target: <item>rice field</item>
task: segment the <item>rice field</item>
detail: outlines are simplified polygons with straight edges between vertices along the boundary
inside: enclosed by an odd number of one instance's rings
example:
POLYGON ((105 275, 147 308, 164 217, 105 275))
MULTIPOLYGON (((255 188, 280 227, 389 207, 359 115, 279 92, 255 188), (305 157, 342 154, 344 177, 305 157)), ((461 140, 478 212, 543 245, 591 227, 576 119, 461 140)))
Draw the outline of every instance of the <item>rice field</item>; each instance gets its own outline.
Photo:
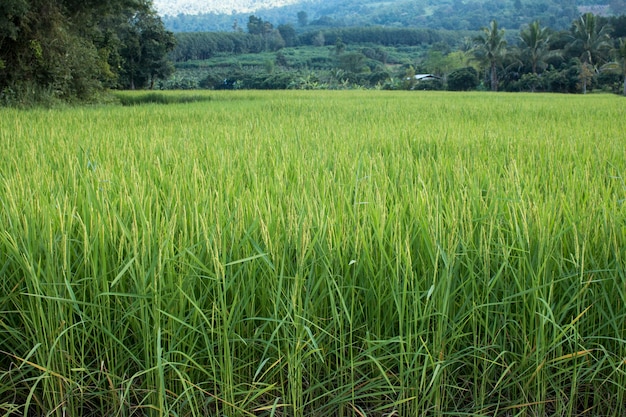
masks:
MULTIPOLYGON (((514 416, 623 416, 626 400, 626 102, 621 97, 429 92, 237 92, 196 92, 192 101, 182 93, 166 93, 153 103, 44 110, 0 109, 0 416, 291 416, 295 417, 514 416)), ((124 93, 123 102, 142 102, 140 93, 124 93)))

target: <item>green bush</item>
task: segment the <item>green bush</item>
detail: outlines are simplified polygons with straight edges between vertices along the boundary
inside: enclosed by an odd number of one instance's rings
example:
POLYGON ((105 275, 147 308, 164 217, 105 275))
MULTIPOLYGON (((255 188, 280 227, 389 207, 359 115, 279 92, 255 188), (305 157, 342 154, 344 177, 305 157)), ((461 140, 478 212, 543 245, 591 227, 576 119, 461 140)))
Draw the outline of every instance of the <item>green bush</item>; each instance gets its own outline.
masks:
POLYGON ((448 76, 447 80, 448 90, 455 91, 464 91, 476 89, 479 83, 478 78, 478 74, 476 70, 472 67, 466 67, 451 72, 448 76))

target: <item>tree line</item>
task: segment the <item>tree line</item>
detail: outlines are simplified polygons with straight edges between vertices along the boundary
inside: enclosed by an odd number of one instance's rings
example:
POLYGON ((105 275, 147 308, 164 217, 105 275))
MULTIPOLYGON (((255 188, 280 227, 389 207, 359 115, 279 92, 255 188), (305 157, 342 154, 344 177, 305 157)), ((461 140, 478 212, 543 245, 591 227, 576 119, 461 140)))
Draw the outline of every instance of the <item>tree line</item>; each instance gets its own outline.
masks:
MULTIPOLYGON (((566 30, 580 14, 589 11, 596 13, 596 10, 606 14, 619 15, 626 13, 626 3, 622 0, 509 0, 505 1, 491 0, 402 0, 386 1, 336 0, 332 2, 300 2, 282 7, 258 11, 261 17, 275 24, 294 24, 298 30, 307 31, 344 27, 361 27, 376 26, 476 31, 492 20, 498 21, 501 27, 519 29, 523 24, 537 20, 557 30, 566 30)), ((249 15, 244 13, 232 14, 211 14, 164 16, 166 26, 175 32, 228 31, 233 27, 233 20, 244 27, 249 15)))
POLYGON ((176 33, 177 46, 170 56, 175 62, 209 59, 216 55, 226 53, 236 54, 255 53, 279 50, 284 47, 303 46, 316 46, 333 45, 340 39, 346 43, 358 44, 369 43, 386 46, 397 46, 402 45, 409 46, 428 45, 440 42, 446 42, 453 43, 460 33, 467 34, 471 32, 456 32, 430 29, 410 28, 366 27, 336 28, 306 32, 298 34, 294 27, 288 24, 280 25, 275 28, 272 24, 254 16, 250 16, 250 21, 247 32, 236 30, 232 32, 202 32, 176 33))
MULTIPOLYGON (((50 101, 85 101, 97 99, 105 89, 170 88, 306 88, 467 89, 479 88, 512 91, 586 92, 597 87, 626 93, 626 15, 607 18, 587 13, 574 20, 568 30, 554 30, 536 21, 524 26, 517 34, 506 31, 494 20, 479 32, 434 30, 422 28, 370 27, 330 28, 299 33, 291 24, 274 25, 256 16, 249 16, 246 30, 234 24, 232 32, 171 33, 165 29, 150 0, 113 0, 108 2, 68 0, 3 0, 0 4, 0 104, 25 104, 50 101), (234 67, 213 69, 199 82, 167 81, 174 71, 171 59, 182 69, 190 62, 208 60, 219 55, 274 53, 275 60, 263 62, 262 67, 234 67), (294 45, 331 52, 311 58, 305 63, 294 63, 282 50, 294 45), (398 61, 389 51, 418 47, 421 51, 410 63, 398 61), (424 72, 436 75, 438 79, 424 82, 413 76, 424 72)), ((307 26, 307 15, 299 14, 300 25, 307 26)))
POLYGON ((475 44, 470 59, 479 63, 488 79, 489 88, 493 91, 497 91, 502 80, 510 87, 514 86, 532 91, 543 90, 566 92, 581 91, 584 95, 594 83, 599 84, 603 82, 617 84, 617 80, 621 80, 621 92, 626 96, 626 53, 624 24, 624 15, 620 18, 606 19, 590 13, 585 13, 573 22, 569 31, 555 32, 535 21, 525 26, 519 33, 516 44, 510 47, 505 38, 505 30, 499 28, 497 21, 492 21, 489 26, 482 29, 482 33, 474 39, 475 44), (609 21, 613 20, 617 24, 619 37, 612 36, 616 31, 609 21), (550 85, 551 82, 561 86, 550 85))
POLYGON ((318 87, 339 88, 347 86, 418 89, 484 89, 514 91, 586 92, 597 87, 626 94, 626 73, 623 48, 626 37, 626 16, 602 17, 587 13, 575 19, 568 30, 554 30, 538 21, 525 25, 516 33, 505 31, 495 19, 479 32, 377 27, 335 28, 298 34, 287 25, 276 27, 251 15, 248 31, 177 34, 178 45, 171 55, 182 69, 187 61, 212 59, 215 55, 275 52, 275 61, 269 65, 271 71, 255 68, 248 73, 242 68, 214 71, 220 75, 209 74, 200 87, 219 88, 238 86, 242 88, 281 88, 318 87), (301 63, 291 62, 282 52, 283 46, 324 47, 331 54, 310 59, 305 66, 312 72, 303 74, 301 63), (394 62, 389 51, 410 46, 421 46, 425 51, 416 56, 410 64, 394 62), (417 73, 430 73, 438 76, 438 80, 424 82, 413 77, 417 73), (306 78, 317 80, 313 83, 299 81, 306 78))
POLYGON ((111 0, 104 2, 96 0, 1 0, 0 5, 0 104, 25 104, 50 101, 87 101, 96 99, 105 88, 141 88, 153 86, 156 80, 166 78, 173 73, 174 69, 167 55, 175 46, 174 34, 166 30, 161 20, 154 10, 150 0, 111 0))

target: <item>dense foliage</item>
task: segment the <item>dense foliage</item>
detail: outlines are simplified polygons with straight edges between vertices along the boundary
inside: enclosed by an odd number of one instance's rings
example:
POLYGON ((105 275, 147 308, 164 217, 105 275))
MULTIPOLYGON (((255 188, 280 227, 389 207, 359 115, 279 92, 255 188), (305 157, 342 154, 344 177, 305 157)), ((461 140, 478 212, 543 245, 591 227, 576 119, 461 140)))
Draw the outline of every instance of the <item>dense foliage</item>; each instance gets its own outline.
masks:
MULTIPOLYGON (((410 29, 375 27, 353 27, 355 28, 330 29, 322 31, 306 32, 288 39, 292 46, 315 46, 334 45, 339 41, 349 44, 360 44, 367 43, 384 46, 409 46, 428 45, 438 42, 454 42, 459 35, 467 32, 460 32, 440 31, 424 29, 410 29)), ((232 32, 208 32, 176 33, 177 46, 170 55, 175 62, 208 59, 218 54, 233 54, 258 53, 270 50, 276 50, 275 45, 267 42, 268 36, 280 36, 284 33, 295 33, 288 30, 290 26, 279 27, 277 32, 271 29, 266 32, 260 33, 255 29, 251 32, 236 31, 232 32)), ((284 40, 278 44, 285 45, 288 40, 284 40)))
POLYGON ((67 0, 52 1, 42 0, 3 0, 0 4, 0 104, 26 104, 34 102, 62 100, 92 100, 106 87, 128 88, 150 86, 158 79, 168 77, 174 70, 168 61, 167 54, 174 46, 175 40, 171 32, 166 31, 161 20, 156 14, 148 0, 116 0, 107 2, 67 0))
MULTIPOLYGON (((437 30, 413 28, 367 27, 333 28, 296 33, 295 27, 283 25, 276 31, 271 24, 255 16, 249 17, 252 31, 177 33, 178 45, 171 55, 179 70, 176 77, 162 84, 161 88, 261 88, 265 89, 288 88, 315 88, 459 89, 457 77, 468 72, 456 73, 452 85, 448 84, 449 76, 458 70, 472 66, 479 74, 478 88, 510 91, 585 92, 597 89, 615 92, 625 92, 624 55, 620 48, 626 38, 626 16, 602 17, 587 12, 573 20, 568 30, 556 30, 536 20, 513 32, 503 29, 495 19, 479 32, 437 30), (430 73, 442 78, 440 83, 406 81, 419 73, 430 73), (283 32, 289 35, 289 47, 284 39, 280 41, 283 32)), ((463 89, 473 84, 469 79, 462 83, 463 89)))
POLYGON ((447 82, 448 82, 448 89, 454 91, 463 91, 472 90, 476 88, 479 84, 478 75, 477 71, 472 67, 465 67, 453 71, 449 74, 447 82))
MULTIPOLYGON (((382 2, 378 0, 338 0, 333 2, 323 1, 307 1, 279 8, 262 10, 257 12, 261 18, 275 24, 291 24, 300 30, 379 25, 390 27, 416 27, 434 29, 463 30, 478 30, 491 20, 497 20, 504 29, 517 30, 525 23, 537 20, 557 30, 567 29, 572 21, 580 14, 590 11, 596 13, 618 15, 626 13, 626 7, 623 0, 485 0, 392 0, 382 2)), ((248 14, 212 14, 163 16, 168 29, 178 32, 220 31, 230 31, 235 21, 242 28, 248 20, 248 14)))

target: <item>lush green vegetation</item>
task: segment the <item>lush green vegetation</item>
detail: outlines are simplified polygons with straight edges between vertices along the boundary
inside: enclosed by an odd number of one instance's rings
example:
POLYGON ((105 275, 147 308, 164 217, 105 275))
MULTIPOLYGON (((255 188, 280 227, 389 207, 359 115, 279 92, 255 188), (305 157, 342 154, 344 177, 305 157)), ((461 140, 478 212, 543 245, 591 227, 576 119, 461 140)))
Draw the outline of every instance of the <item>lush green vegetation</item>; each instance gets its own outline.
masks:
POLYGON ((182 93, 163 93, 162 100, 124 92, 127 101, 146 104, 49 110, 0 109, 0 391, 0 410, 4 415, 159 416, 256 416, 587 415, 621 416, 626 405, 626 200, 623 99, 613 95, 570 96, 552 95, 421 92, 301 92, 198 92, 190 103, 182 93))
MULTIPOLYGON (((303 30, 316 30, 332 27, 361 27, 377 25, 402 28, 413 27, 435 29, 462 30, 479 30, 487 22, 494 19, 501 22, 502 26, 513 30, 528 22, 537 20, 558 30, 567 29, 575 18, 582 12, 590 11, 618 15, 626 13, 626 6, 622 0, 613 0, 467 0, 338 0, 331 2, 316 1, 302 2, 284 7, 257 11, 260 17, 276 25, 287 24, 303 30)), ((245 27, 249 14, 213 14, 164 16, 164 21, 169 29, 176 32, 231 31, 234 23, 240 27, 245 27)))
POLYGON ((102 100, 102 94, 106 88, 136 88, 153 87, 157 79, 167 78, 175 70, 166 55, 175 46, 173 34, 165 30, 162 22, 154 11, 150 0, 79 1, 75 0, 3 0, 0 6, 0 105, 26 106, 36 104, 57 104, 63 102, 81 102, 102 100))
POLYGON ((626 94, 626 76, 622 46, 626 37, 626 16, 606 18, 587 13, 573 21, 570 29, 558 31, 534 21, 513 32, 505 30, 494 19, 479 32, 437 30, 409 28, 371 27, 337 28, 304 32, 296 36, 296 30, 288 31, 284 25, 276 29, 268 22, 250 15, 250 32, 205 32, 176 34, 178 45, 171 55, 180 73, 159 85, 164 89, 208 88, 213 89, 340 89, 353 88, 408 89, 493 90, 572 93, 600 90, 626 94), (471 68, 479 72, 479 80, 460 83, 458 73, 467 74, 471 68), (421 73, 435 74, 440 79, 434 82, 419 82, 412 77, 421 73))
MULTIPOLYGON (((250 14, 241 23, 238 16, 228 31, 177 33, 176 37, 164 27, 150 0, 118 0, 101 4, 63 0, 52 3, 42 0, 6 0, 0 6, 0 106, 54 105, 64 103, 104 102, 109 98, 108 91, 114 89, 350 89, 356 88, 442 90, 492 90, 584 93, 595 90, 626 93, 626 76, 622 46, 626 35, 626 15, 598 16, 561 3, 531 2, 439 2, 435 4, 415 2, 338 2, 330 6, 319 3, 314 15, 302 10, 280 11, 285 19, 272 20, 250 14), (412 77, 421 73, 431 73, 438 77, 436 81, 418 82, 412 77), (556 4, 560 4, 559 19, 544 19, 544 13, 554 17, 556 4), (478 72, 478 81, 469 76, 472 68, 478 72), (339 22, 340 14, 348 20, 339 22)), ((604 7, 614 13, 624 13, 618 1, 604 7)), ((593 11, 600 10, 588 1, 583 3, 593 11)))

